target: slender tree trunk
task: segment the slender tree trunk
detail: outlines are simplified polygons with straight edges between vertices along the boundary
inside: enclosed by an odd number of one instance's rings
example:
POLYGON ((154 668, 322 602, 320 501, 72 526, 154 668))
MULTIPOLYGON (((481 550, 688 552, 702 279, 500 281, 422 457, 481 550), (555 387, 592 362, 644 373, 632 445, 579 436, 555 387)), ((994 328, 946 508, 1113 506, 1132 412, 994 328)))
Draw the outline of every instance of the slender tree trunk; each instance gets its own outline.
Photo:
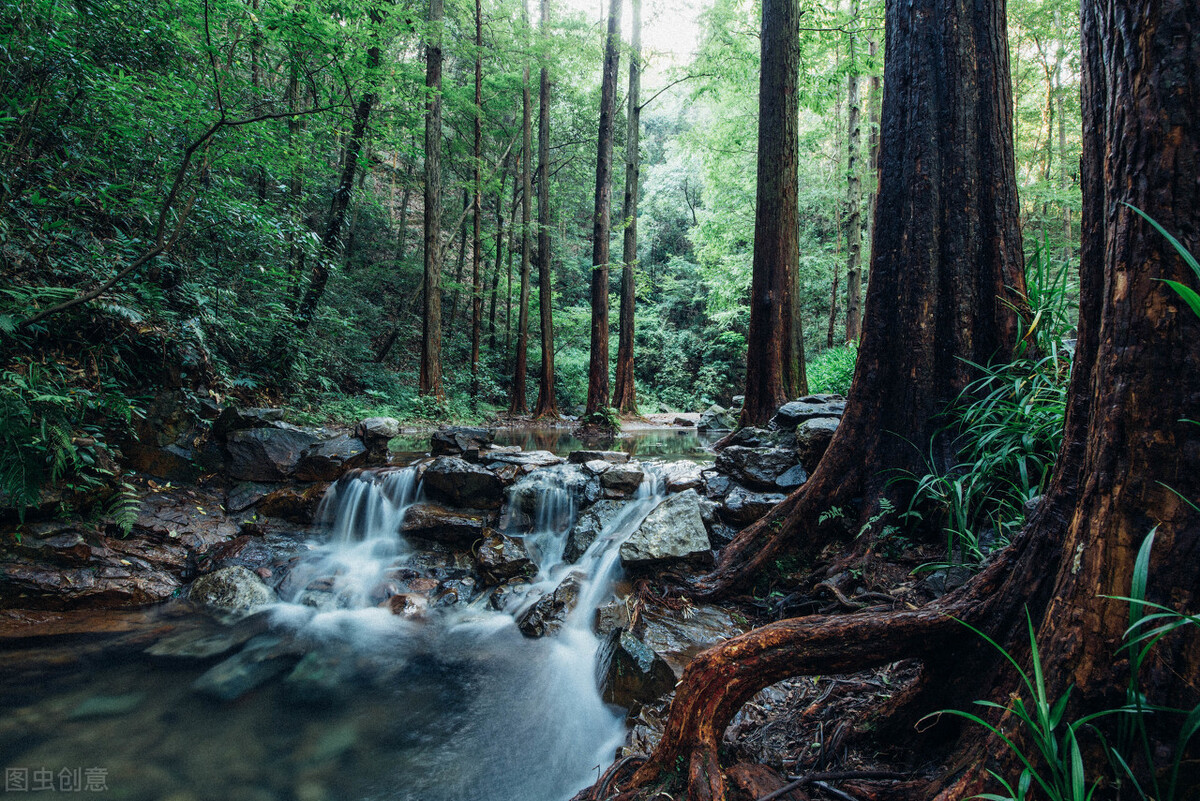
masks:
MULTIPOLYGON (((1062 82, 1063 64, 1066 46, 1060 10, 1055 8, 1054 14, 1055 26, 1060 46, 1056 55, 1055 74, 1055 98, 1058 121, 1059 169, 1059 187, 1060 196, 1065 197, 1068 182, 1067 135, 1066 117, 1064 107, 1064 90, 1062 82)), ((1072 255, 1072 226, 1070 205, 1063 199, 1062 204, 1062 256, 1065 261, 1072 255)))
POLYGON ((589 418, 609 407, 610 399, 608 338, 609 334, 608 307, 611 213, 613 130, 616 107, 616 85, 619 68, 620 0, 610 0, 600 107, 596 174, 591 287, 591 324, 588 392, 585 414, 589 418))
MULTIPOLYGON (((856 59, 854 34, 850 33, 848 39, 850 68, 847 79, 848 130, 846 216, 847 246, 847 307, 846 336, 847 342, 856 344, 861 336, 861 236, 862 232, 861 211, 862 188, 859 161, 861 142, 859 78, 856 59)), ((857 2, 852 5, 854 15, 857 16, 857 2)))
POLYGON ((757 186, 754 248, 747 358, 745 402, 740 421, 741 426, 764 425, 796 389, 794 379, 788 379, 798 355, 802 366, 802 353, 793 352, 794 277, 798 267, 798 198, 797 194, 798 134, 799 7, 797 0, 763 0, 762 17, 757 186))
POLYGON ((482 15, 481 0, 475 0, 475 20, 476 24, 475 39, 476 54, 475 61, 475 101, 473 199, 472 274, 471 329, 471 352, 472 394, 478 394, 478 375, 483 304, 481 276, 482 237, 481 226, 482 204, 482 177, 481 173, 482 153, 482 15))
MULTIPOLYGON (((873 72, 869 80, 868 99, 869 132, 868 139, 868 184, 867 243, 869 246, 873 238, 878 192, 878 176, 879 160, 881 79, 879 74, 873 72)), ((878 43, 873 37, 869 42, 869 53, 873 58, 878 52, 878 43)))
POLYGON ((637 226, 640 156, 639 152, 640 118, 639 98, 641 49, 640 44, 641 0, 632 0, 632 32, 628 100, 628 126, 625 162, 626 167, 622 219, 624 227, 621 287, 621 302, 619 316, 619 340, 613 404, 623 415, 637 415, 636 386, 634 371, 635 296, 634 268, 637 262, 637 226))
MULTIPOLYGON (((541 340, 541 365, 539 381, 539 391, 534 414, 538 418, 559 418, 555 385, 555 346, 554 337, 549 194, 550 132, 550 117, 551 87, 548 67, 543 63, 540 70, 539 94, 538 193, 538 239, 537 260, 538 264, 541 340)), ((544 40, 549 35, 549 0, 541 0, 540 29, 544 40)))
POLYGON ((527 61, 523 70, 523 90, 521 175, 522 187, 521 204, 522 216, 519 316, 514 377, 509 412, 515 415, 527 414, 527 388, 530 286, 531 274, 531 254, 530 227, 532 220, 532 190, 531 161, 533 157, 531 128, 532 108, 530 85, 530 69, 527 61))
MULTIPOLYGON (((1188 0, 1085 0, 1083 5, 1084 199, 1079 340, 1071 380, 1063 448, 1048 494, 1015 544, 965 587, 915 611, 793 619, 755 630, 698 655, 684 671, 660 746, 631 782, 643 786, 681 765, 688 771, 689 798, 717 801, 728 798, 717 751, 725 727, 740 706, 761 688, 789 676, 866 668, 908 658, 922 659, 927 712, 949 703, 962 710, 976 697, 1006 705, 1025 693, 1007 663, 977 639, 966 641, 960 621, 972 624, 1028 665, 1025 613, 1035 622, 1047 697, 1055 699, 1073 690, 1062 720, 1073 720, 1124 703, 1128 666, 1123 644, 1128 617, 1126 602, 1138 548, 1153 526, 1158 529, 1149 572, 1148 599, 1183 613, 1200 604, 1200 578, 1194 568, 1200 555, 1200 509, 1188 500, 1200 498, 1200 433, 1189 418, 1200 390, 1200 322, 1163 283, 1164 278, 1196 286, 1196 278, 1153 229, 1124 204, 1142 207, 1194 251, 1200 247, 1200 181, 1177 165, 1200 165, 1200 130, 1194 110, 1200 99, 1200 44, 1188 34, 1200 24, 1200 8, 1188 0)), ((989 790, 991 771, 1014 781, 1021 767, 1005 740, 978 726, 963 731, 948 771, 908 797, 955 801, 989 790)), ((1200 700, 1195 674, 1200 640, 1176 635, 1157 642, 1139 684, 1149 703, 1188 709, 1200 700)), ((1149 723, 1148 760, 1124 754, 1143 789, 1167 773, 1181 717, 1156 713, 1149 723)), ((1003 726, 1027 754, 1035 751, 1013 719, 985 711, 994 725, 1003 726)), ((1192 771, 1173 797, 1196 798, 1200 781, 1192 771)), ((1111 737, 1117 715, 1093 721, 1111 737)), ((890 143, 884 138, 884 177, 890 177, 890 143)), ((1081 749, 1100 751, 1081 727, 1081 749)), ((889 59, 904 54, 895 49, 889 20, 889 59)), ((919 737, 911 744, 923 760, 928 756, 919 737)))
POLYGON ((402 262, 405 256, 408 224, 408 212, 411 200, 413 177, 413 162, 409 161, 406 165, 403 177, 404 187, 402 192, 397 231, 396 262, 402 262))
POLYGON ((506 156, 501 171, 500 182, 495 201, 496 221, 495 257, 490 294, 489 325, 489 348, 493 353, 496 349, 496 314, 499 279, 503 262, 504 246, 504 235, 503 198, 508 174, 509 162, 506 156))
POLYGON ((472 201, 469 188, 464 187, 463 194, 463 212, 460 219, 459 232, 459 244, 448 324, 451 330, 455 328, 458 316, 460 296, 464 278, 464 269, 467 246, 467 215, 471 208, 472 201))
POLYGON ((879 203, 863 334, 846 412, 831 445, 809 481, 784 501, 773 515, 745 529, 721 552, 715 572, 697 582, 696 592, 719 593, 737 587, 784 547, 821 548, 830 529, 819 529, 818 517, 829 508, 867 501, 858 513, 867 519, 882 496, 905 508, 910 486, 889 480, 898 471, 928 473, 927 455, 933 452, 939 470, 955 463, 947 434, 932 442, 945 423, 939 416, 975 376, 971 365, 1009 358, 1017 338, 1019 308, 1024 308, 1024 282, 1011 132, 1012 114, 1004 10, 1001 0, 916 0, 888 0, 879 203))
POLYGON ((520 158, 518 154, 516 166, 517 172, 514 176, 514 185, 509 220, 509 245, 506 266, 507 275, 505 315, 505 352, 506 364, 511 352, 512 336, 512 286, 514 253, 518 250, 517 229, 516 220, 520 196, 521 182, 518 178, 520 167, 520 158))
POLYGON ((426 103, 425 146, 424 233, 424 310, 419 392, 440 399, 445 397, 442 378, 441 352, 442 340, 441 299, 442 256, 440 243, 441 213, 441 181, 440 166, 442 123, 441 90, 442 80, 442 38, 443 0, 429 0, 429 18, 431 38, 426 47, 426 85, 428 96, 426 103))

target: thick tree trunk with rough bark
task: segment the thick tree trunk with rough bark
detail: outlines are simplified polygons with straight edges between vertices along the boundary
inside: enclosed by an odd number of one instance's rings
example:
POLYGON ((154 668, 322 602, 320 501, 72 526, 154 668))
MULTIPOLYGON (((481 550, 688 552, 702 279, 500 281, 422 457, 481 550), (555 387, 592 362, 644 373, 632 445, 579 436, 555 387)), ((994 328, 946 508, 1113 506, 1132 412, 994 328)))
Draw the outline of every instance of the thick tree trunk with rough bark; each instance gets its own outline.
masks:
POLYGON ((619 344, 616 366, 613 405, 622 414, 637 414, 636 385, 634 374, 635 291, 634 269, 637 261, 637 225, 640 157, 639 150, 640 122, 640 108, 639 103, 641 50, 640 46, 641 0, 632 0, 632 31, 629 76, 627 132, 625 162, 625 184, 622 211, 622 223, 624 227, 620 309, 619 314, 619 344))
POLYGON ((441 87, 442 81, 442 38, 443 0, 430 0, 428 15, 432 37, 426 46, 426 83, 427 91, 425 135, 424 238, 424 308, 419 393, 441 399, 445 397, 442 378, 441 353, 442 329, 441 310, 442 257, 441 246, 441 175, 440 162, 442 127, 441 87))
POLYGON ((527 389, 530 287, 531 273, 531 256, 530 227, 532 220, 532 206, 531 202, 532 188, 531 165, 532 156, 530 70, 527 63, 523 71, 523 98, 521 174, 521 206, 522 218, 520 280, 517 340, 514 374, 509 410, 510 414, 523 415, 527 413, 527 389))
POLYGON ((794 280, 799 261, 797 176, 798 162, 798 130, 799 8, 797 0, 764 0, 762 11, 757 182, 754 248, 750 301, 745 398, 740 425, 764 425, 796 389, 793 366, 798 357, 802 366, 803 354, 794 352, 793 333, 794 280))
POLYGON ((831 507, 853 508, 858 499, 870 499, 859 515, 869 518, 879 497, 889 496, 903 509, 905 486, 888 480, 899 470, 924 475, 931 450, 940 467, 954 458, 947 441, 930 444, 943 423, 938 417, 974 376, 971 365, 1009 359, 1017 338, 1018 308, 1024 304, 1024 283, 1011 132, 1011 102, 1004 8, 1000 0, 975 5, 964 0, 921 0, 913 3, 888 3, 879 200, 863 335, 846 412, 831 445, 809 481, 782 503, 772 515, 742 531, 721 553, 715 571, 696 583, 698 593, 724 592, 747 579, 784 547, 818 549, 824 542, 817 518, 831 507))
MULTIPOLYGON (((1200 43, 1190 34, 1200 23, 1200 9, 1190 0, 1085 0, 1083 8, 1084 198, 1080 325, 1062 449, 1047 496, 1015 543, 967 585, 920 610, 787 620, 749 632, 697 656, 683 674, 661 744, 631 782, 646 787, 682 765, 686 768, 689 799, 718 801, 729 796, 717 753, 723 730, 740 706, 761 688, 788 676, 858 670, 911 657, 923 661, 922 692, 909 698, 909 714, 965 707, 980 697, 1007 705, 1021 688, 1009 665, 954 619, 976 626, 1027 665, 1026 609, 1035 624, 1049 699, 1075 688, 1065 721, 1123 704, 1128 665, 1122 650, 1128 605, 1110 596, 1128 596, 1135 555, 1148 533, 1158 527, 1148 581, 1148 600, 1193 613, 1200 602, 1200 510, 1192 503, 1200 498, 1200 427, 1191 421, 1200 392, 1200 321, 1162 281, 1173 280, 1197 286, 1196 278, 1156 231, 1124 204, 1142 207, 1195 252, 1200 246, 1200 130, 1194 110, 1200 99, 1200 43)), ((915 797, 954 801, 993 790, 989 768, 1015 782, 1018 765, 1004 741, 978 726, 964 729, 944 772, 915 797)), ((1150 702, 1191 709, 1200 699, 1200 639, 1191 634, 1160 640, 1139 684, 1150 702)), ((1152 765, 1130 759, 1143 787, 1168 764, 1181 717, 1159 714, 1150 722, 1152 765)), ((1193 772, 1178 790, 1176 798, 1196 797, 1200 784, 1193 772)), ((885 190, 892 133, 884 128, 885 190)), ((1027 736, 1007 720, 1005 729, 1021 743, 1027 736)), ((889 49, 895 41, 896 20, 889 16, 889 49)), ((909 741, 915 752, 923 747, 919 734, 909 741)))
MULTIPOLYGON (((555 355, 551 258, 549 193, 550 164, 550 119, 551 87, 548 67, 542 65, 540 72, 539 90, 538 195, 538 248, 537 252, 541 338, 541 365, 539 377, 539 391, 534 413, 535 418, 559 418, 555 385, 555 355)), ((540 29, 544 37, 548 35, 549 23, 549 0, 541 0, 540 29)))
POLYGON ((588 392, 584 416, 591 417, 610 406, 608 294, 610 249, 613 133, 616 104, 616 84, 619 70, 620 22, 621 0, 610 0, 603 72, 599 124, 593 227, 593 250, 591 284, 591 324, 588 392))

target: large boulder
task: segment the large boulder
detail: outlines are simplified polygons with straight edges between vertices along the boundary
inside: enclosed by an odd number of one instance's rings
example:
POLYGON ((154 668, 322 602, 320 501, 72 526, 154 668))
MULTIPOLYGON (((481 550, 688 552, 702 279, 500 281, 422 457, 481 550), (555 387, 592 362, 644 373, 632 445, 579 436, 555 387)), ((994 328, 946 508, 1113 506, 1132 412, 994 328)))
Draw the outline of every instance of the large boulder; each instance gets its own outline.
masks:
POLYGON ((523 543, 494 530, 489 530, 484 538, 474 548, 476 570, 487 586, 498 584, 518 577, 535 575, 536 569, 523 543))
POLYGON ((226 438, 228 473, 231 478, 242 481, 281 481, 292 477, 297 466, 307 450, 318 442, 318 437, 311 432, 291 426, 252 428, 233 431, 226 438))
MULTIPOLYGON (((750 487, 762 490, 778 490, 777 479, 799 463, 794 451, 782 447, 766 448, 753 448, 742 446, 730 446, 723 449, 717 456, 716 463, 717 470, 750 487)), ((791 485, 797 487, 802 480, 791 485)))
POLYGON ((786 498, 785 494, 755 492, 740 486, 735 485, 726 496, 718 512, 721 519, 738 528, 742 528, 765 516, 772 508, 786 498))
POLYGON ((701 414, 696 428, 700 431, 730 431, 737 427, 737 417, 728 410, 718 405, 714 405, 701 414))
POLYGON ((773 428, 792 430, 801 423, 807 420, 825 417, 841 417, 845 409, 845 400, 841 395, 826 394, 807 396, 783 405, 771 420, 769 425, 773 428))
POLYGON ((283 410, 276 408, 252 408, 244 409, 228 406, 221 410, 212 425, 212 434, 219 440, 224 440, 231 433, 236 431, 269 427, 283 420, 283 410))
POLYGON ((328 488, 328 483, 322 482, 304 486, 284 486, 271 492, 258 501, 256 511, 264 516, 277 518, 304 525, 311 524, 315 519, 317 510, 328 488))
POLYGON ((639 527, 620 548, 619 555, 625 565, 642 565, 670 560, 707 556, 711 548, 700 510, 699 497, 695 490, 690 489, 668 497, 650 512, 639 527))
POLYGON ((827 449, 840 422, 840 418, 834 417, 820 417, 803 421, 796 429, 796 450, 801 463, 810 473, 814 471, 821 458, 827 449))
POLYGON ((199 578, 189 588, 188 597, 193 603, 229 612, 246 613, 257 607, 272 603, 277 600, 274 592, 264 584, 257 574, 242 566, 226 567, 199 578))
POLYGON ((631 709, 636 705, 650 703, 671 692, 675 686, 675 675, 668 663, 648 646, 627 630, 615 629, 606 637, 597 653, 597 680, 604 702, 631 709))
POLYGON ((530 473, 538 469, 562 464, 565 459, 550 452, 542 450, 526 451, 507 451, 489 450, 480 457, 492 470, 498 465, 515 465, 524 473, 530 473))
POLYGON ((442 428, 432 434, 431 441, 431 453, 435 456, 447 455, 452 456, 465 456, 473 461, 479 457, 481 451, 491 444, 494 439, 494 431, 484 428, 477 428, 456 426, 442 428))
POLYGON ((703 486, 702 477, 703 465, 694 462, 682 460, 663 464, 658 467, 667 493, 676 493, 691 489, 699 489, 703 486))
POLYGON ((481 510, 452 509, 439 504, 422 502, 410 506, 405 513, 401 529, 404 535, 422 539, 458 545, 469 545, 482 537, 488 524, 488 513, 481 510))
POLYGON ((622 451, 586 450, 572 451, 568 456, 568 462, 575 464, 583 464, 589 462, 598 460, 614 464, 623 464, 628 462, 630 458, 628 453, 622 451))
POLYGON ((369 451, 374 455, 386 454, 388 443, 399 434, 401 429, 400 422, 394 417, 377 416, 367 418, 359 422, 353 431, 353 436, 361 440, 369 451))
POLYGON ((552 592, 542 596, 519 617, 516 622, 519 629, 526 637, 536 638, 555 633, 561 629, 577 603, 582 586, 582 577, 577 573, 571 572, 552 592))
POLYGON ((625 509, 626 503, 615 500, 601 500, 581 512, 568 536, 563 555, 564 562, 576 563, 599 536, 625 509))
POLYGON ((369 458, 369 450, 361 439, 345 434, 341 434, 332 438, 318 442, 307 449, 296 465, 293 476, 300 481, 334 481, 349 469, 365 466, 369 458))
POLYGON ((639 466, 631 464, 618 464, 605 471, 599 476, 600 484, 604 488, 606 496, 610 498, 622 498, 630 496, 637 491, 644 477, 643 471, 639 466))
POLYGON ((433 498, 458 507, 481 509, 498 509, 504 502, 504 485, 498 476, 484 468, 454 456, 441 456, 434 460, 424 471, 423 484, 426 492, 433 498))

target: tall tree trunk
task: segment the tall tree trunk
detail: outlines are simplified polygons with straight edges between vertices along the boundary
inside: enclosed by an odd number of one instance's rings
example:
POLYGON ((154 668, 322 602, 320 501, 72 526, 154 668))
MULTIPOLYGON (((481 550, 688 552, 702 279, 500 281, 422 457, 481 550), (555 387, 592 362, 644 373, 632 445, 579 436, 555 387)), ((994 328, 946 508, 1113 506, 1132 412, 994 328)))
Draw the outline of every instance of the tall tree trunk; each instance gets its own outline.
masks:
MULTIPOLYGON (((346 141, 342 154, 342 172, 332 200, 326 227, 321 240, 322 256, 312 260, 309 284, 297 310, 296 328, 301 334, 309 327, 324 293, 329 277, 329 265, 342 246, 342 231, 353 192, 359 157, 365 141, 369 116, 376 99, 375 91, 367 90, 355 108, 350 136, 346 141)), ((374 79, 381 62, 382 49, 377 45, 368 49, 366 65, 370 81, 374 79)), ((376 26, 382 21, 377 12, 371 11, 371 19, 376 26)), ((285 349, 284 353, 291 353, 291 349, 285 349)))
POLYGON ((817 518, 828 509, 868 500, 858 513, 865 519, 874 513, 879 498, 888 497, 903 509, 910 487, 888 480, 898 471, 929 472, 925 457, 932 450, 941 469, 953 465, 948 433, 932 448, 933 436, 945 425, 939 416, 975 375, 971 366, 1009 357, 1015 344, 1025 288, 1011 134, 1012 109, 1003 0, 916 0, 912 3, 888 0, 880 191, 863 334, 846 412, 832 443, 808 482, 783 502, 774 515, 745 529, 721 552, 715 572, 697 582, 697 592, 724 592, 742 583, 785 546, 821 547, 817 518))
POLYGON ((406 165, 403 176, 404 186, 401 197, 399 216, 397 223, 396 262, 402 262, 405 256, 408 224, 408 210, 411 202, 413 173, 414 169, 413 162, 409 161, 406 165))
MULTIPOLYGON (((551 87, 548 67, 543 63, 540 70, 539 94, 538 193, 538 240, 537 259, 538 265, 541 341, 541 362, 538 397, 534 413, 535 418, 559 418, 555 384, 555 347, 554 338, 549 195, 550 131, 550 117, 551 87)), ((541 0, 540 29, 544 40, 549 34, 549 0, 541 0)))
MULTIPOLYGON (((867 101, 869 125, 868 146, 868 169, 867 234, 868 245, 872 241, 877 207, 880 129, 881 78, 879 74, 873 70, 869 82, 868 97, 867 101)), ((869 41, 869 52, 873 61, 878 52, 878 42, 872 37, 869 41)))
MULTIPOLYGON (((855 49, 855 38, 852 31, 848 36, 849 59, 850 67, 847 78, 848 129, 846 215, 847 249, 847 305, 846 336, 847 342, 857 344, 861 334, 861 293, 862 283, 860 270, 862 233, 861 210, 862 190, 859 160, 861 141, 859 77, 855 49)), ((857 18, 857 2, 851 6, 857 18)))
POLYGON ((613 404, 621 414, 637 414, 636 385, 634 374, 635 292, 634 270, 637 260, 637 226, 640 156, 639 152, 640 118, 639 98, 641 49, 640 44, 641 0, 632 0, 632 33, 629 77, 627 133, 625 163, 626 167, 622 219, 624 227, 621 287, 621 302, 619 316, 619 344, 617 358, 613 404))
POLYGON ((459 243, 448 324, 451 330, 455 330, 459 308, 459 303, 464 277, 464 269, 467 246, 467 216, 472 204, 469 188, 463 187, 463 211, 460 217, 459 230, 459 243))
POLYGON ((616 106, 616 84, 619 70, 620 0, 610 0, 602 82, 596 173, 591 286, 591 320, 588 392, 585 414, 589 418, 609 407, 610 399, 608 338, 609 334, 608 307, 611 213, 613 131, 616 106))
POLYGON ((442 378, 441 352, 442 340, 441 300, 442 257, 440 240, 441 216, 441 175, 440 166, 442 123, 441 88, 442 82, 442 38, 443 0, 429 0, 428 15, 431 39, 426 46, 426 85, 427 91, 425 131, 424 242, 424 311, 419 393, 441 399, 445 397, 442 378))
POLYGON ((1071 241, 1072 235, 1071 209, 1065 198, 1068 180, 1067 143, 1067 127, 1064 106, 1063 65, 1066 47, 1060 10, 1055 8, 1054 15, 1055 28, 1059 42, 1059 48, 1056 55, 1055 72, 1055 98, 1058 121, 1059 169, 1059 195, 1065 199, 1061 202, 1062 220, 1062 256, 1064 261, 1070 258, 1072 251, 1071 241))
POLYGON ((471 353, 472 395, 478 394, 478 375, 483 304, 481 277, 482 235, 481 230, 482 200, 482 177, 481 172, 482 150, 482 15, 481 0, 475 0, 475 11, 475 95, 474 148, 473 152, 474 162, 473 184, 474 188, 473 205, 471 334, 471 353))
POLYGON ((495 200, 496 222, 495 259, 490 292, 489 325, 489 349, 494 353, 497 341, 496 334, 496 316, 499 279, 503 262, 504 246, 504 235, 503 198, 509 169, 509 159, 505 157, 501 170, 500 181, 495 200))
POLYGON ((762 12, 757 185, 754 246, 747 353, 745 401, 740 421, 741 426, 764 425, 797 388, 789 377, 797 356, 793 344, 794 277, 798 267, 798 198, 797 194, 798 132, 799 6, 797 0, 764 0, 762 12))
POLYGON ((531 254, 530 227, 532 220, 532 179, 531 175, 532 145, 531 123, 532 109, 529 66, 527 61, 523 70, 523 90, 521 176, 521 199, 522 221, 519 307, 516 358, 509 412, 513 414, 523 415, 527 413, 527 388, 530 284, 531 276, 531 254))
MULTIPOLYGON (((696 657, 683 674, 660 746, 631 782, 642 786, 682 764, 687 769, 690 799, 727 799, 716 750, 728 721, 758 689, 790 676, 867 668, 909 658, 922 659, 927 711, 984 697, 1002 706, 1025 693, 1007 663, 976 639, 963 646, 965 621, 1022 659, 1029 659, 1024 614, 1035 620, 1046 693, 1053 700, 1074 689, 1062 720, 1072 720, 1123 703, 1128 664, 1122 647, 1128 616, 1125 601, 1139 544, 1157 526, 1147 598, 1182 613, 1200 604, 1200 509, 1188 501, 1200 498, 1200 431, 1188 418, 1200 393, 1200 322, 1163 283, 1164 278, 1196 286, 1196 278, 1150 226, 1124 204, 1143 208, 1194 251, 1200 247, 1200 130, 1194 110, 1200 101, 1200 43, 1190 34, 1200 23, 1200 8, 1190 0, 1085 0, 1083 4, 1084 199, 1079 340, 1071 380, 1063 446, 1048 494, 1015 544, 963 588, 915 611, 793 619, 748 632, 696 657)), ((1013 781, 1020 767, 1006 740, 977 726, 963 732, 949 771, 907 796, 953 801, 983 793, 993 770, 1013 781)), ((1200 698, 1194 667, 1200 659, 1200 639, 1174 636, 1158 642, 1139 686, 1149 702, 1190 709, 1200 698)), ((1155 713, 1148 752, 1152 765, 1126 754, 1141 786, 1147 789, 1171 758, 1179 717, 1155 713)), ((992 712, 991 723, 1004 727, 1031 754, 1028 734, 992 712)), ((1174 797, 1197 798, 1200 781, 1193 772, 1174 797)), ((889 16, 889 59, 904 55, 898 49, 889 16)), ((884 136, 884 179, 890 177, 890 143, 884 136)), ((1112 728, 1115 715, 1092 724, 1112 728)), ((897 94, 889 76, 887 97, 897 94)))

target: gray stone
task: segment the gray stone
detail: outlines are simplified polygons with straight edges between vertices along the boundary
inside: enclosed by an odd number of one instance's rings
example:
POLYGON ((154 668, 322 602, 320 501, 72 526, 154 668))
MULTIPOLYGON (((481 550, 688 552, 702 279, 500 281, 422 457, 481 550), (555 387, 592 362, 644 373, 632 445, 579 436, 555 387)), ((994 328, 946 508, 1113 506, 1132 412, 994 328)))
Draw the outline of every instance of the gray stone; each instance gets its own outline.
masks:
POLYGON ((718 606, 704 605, 686 607, 677 610, 649 604, 642 612, 640 624, 643 642, 667 661, 677 675, 681 675, 687 664, 696 654, 744 631, 748 626, 739 624, 731 617, 730 612, 718 606))
POLYGON ((701 514, 698 494, 690 489, 664 500, 648 514, 639 527, 620 548, 620 558, 625 565, 636 565, 708 555, 711 548, 701 514))
POLYGON ((756 521, 767 514, 773 507, 784 500, 786 496, 780 493, 766 493, 754 492, 740 486, 735 485, 726 497, 719 513, 722 520, 738 528, 744 527, 756 521))
POLYGON ((213 422, 212 433, 217 439, 222 440, 226 438, 228 434, 235 431, 268 427, 283 420, 284 413, 282 409, 274 408, 253 408, 241 409, 233 407, 224 407, 213 422))
POLYGON ((536 573, 536 569, 527 552, 523 542, 504 535, 494 530, 489 530, 483 540, 473 548, 477 573, 485 580, 485 586, 496 585, 517 577, 530 576, 536 573))
POLYGON ((572 564, 578 561, 605 528, 607 528, 626 507, 626 502, 614 500, 601 500, 580 513, 567 539, 563 556, 564 561, 572 564))
POLYGON ((777 477, 775 483, 780 490, 789 491, 804 484, 808 479, 808 475, 803 466, 798 463, 777 477))
POLYGON ((652 649, 627 630, 615 629, 606 637, 597 653, 597 679, 604 702, 630 709, 636 705, 649 703, 671 692, 675 686, 675 675, 668 663, 652 649))
POLYGON ((702 485, 702 465, 694 462, 682 460, 663 464, 658 469, 668 493, 676 493, 691 489, 700 489, 702 485))
POLYGON ((701 431, 730 431, 737 427, 736 416, 724 408, 717 405, 713 405, 701 415, 696 428, 701 431))
POLYGON ((796 445, 797 453, 801 463, 810 473, 815 471, 817 465, 827 449, 840 422, 840 418, 834 417, 818 417, 801 422, 796 429, 796 445))
POLYGON ((620 464, 614 466, 600 475, 600 483, 609 497, 627 497, 637 491, 644 477, 642 469, 638 466, 630 464, 620 464))
POLYGON ((797 464, 797 457, 794 451, 782 447, 762 448, 750 448, 742 446, 730 446, 723 449, 718 455, 716 461, 716 469, 732 478, 753 488, 763 490, 778 490, 777 479, 797 464))
POLYGON ((703 470, 701 476, 705 496, 713 500, 719 501, 724 499, 734 487, 732 480, 727 476, 721 474, 714 470, 703 470))
POLYGON ((401 531, 406 536, 463 546, 469 545, 482 537, 488 524, 488 513, 482 510, 452 509, 436 503, 421 502, 410 506, 404 516, 401 531))
POLYGON ((498 476, 484 468, 454 456, 440 456, 425 469, 422 480, 426 492, 433 498, 458 507, 478 509, 499 509, 504 500, 504 485, 498 476))
POLYGON ((566 460, 548 451, 540 450, 533 451, 499 452, 489 451, 481 456, 488 462, 489 467, 497 463, 515 465, 522 469, 522 471, 528 473, 540 468, 563 464, 566 460))
POLYGON ((494 441, 494 433, 491 429, 455 426, 442 428, 432 434, 430 445, 432 454, 436 456, 443 455, 469 455, 475 458, 494 441))
POLYGON ((841 417, 845 409, 845 399, 839 395, 812 395, 784 404, 769 423, 773 428, 786 429, 793 429, 806 420, 824 417, 841 417))
POLYGON ((271 427, 237 430, 228 435, 226 442, 228 473, 232 479, 247 481, 281 481, 291 477, 306 450, 317 442, 318 438, 313 433, 298 429, 271 427))
POLYGON ((362 439, 342 434, 330 439, 321 441, 309 447, 297 463, 294 472, 294 478, 303 481, 334 481, 348 470, 366 465, 369 457, 369 451, 362 439))
POLYGON ((615 630, 629 628, 631 622, 629 608, 624 600, 615 600, 597 607, 594 628, 597 634, 602 637, 608 635, 615 630))
POLYGON ((363 419, 355 428, 357 435, 365 439, 378 439, 389 440, 399 435, 401 430, 400 422, 396 418, 380 416, 363 419))
POLYGON ((569 453, 568 462, 575 464, 583 464, 590 461, 599 460, 616 464, 623 464, 629 462, 630 457, 628 453, 622 451, 602 450, 580 450, 569 453))
POLYGON ((257 607, 272 603, 277 600, 274 591, 265 585, 257 574, 242 566, 226 567, 199 578, 189 588, 188 597, 192 602, 213 608, 235 612, 247 612, 257 607))
POLYGON ((526 637, 535 638, 555 633, 561 629, 577 603, 582 584, 580 574, 572 572, 552 592, 542 596, 516 620, 518 628, 526 637))
POLYGON ((253 506, 270 493, 276 489, 274 485, 254 482, 240 482, 228 491, 226 502, 226 511, 233 513, 241 512, 253 506))

